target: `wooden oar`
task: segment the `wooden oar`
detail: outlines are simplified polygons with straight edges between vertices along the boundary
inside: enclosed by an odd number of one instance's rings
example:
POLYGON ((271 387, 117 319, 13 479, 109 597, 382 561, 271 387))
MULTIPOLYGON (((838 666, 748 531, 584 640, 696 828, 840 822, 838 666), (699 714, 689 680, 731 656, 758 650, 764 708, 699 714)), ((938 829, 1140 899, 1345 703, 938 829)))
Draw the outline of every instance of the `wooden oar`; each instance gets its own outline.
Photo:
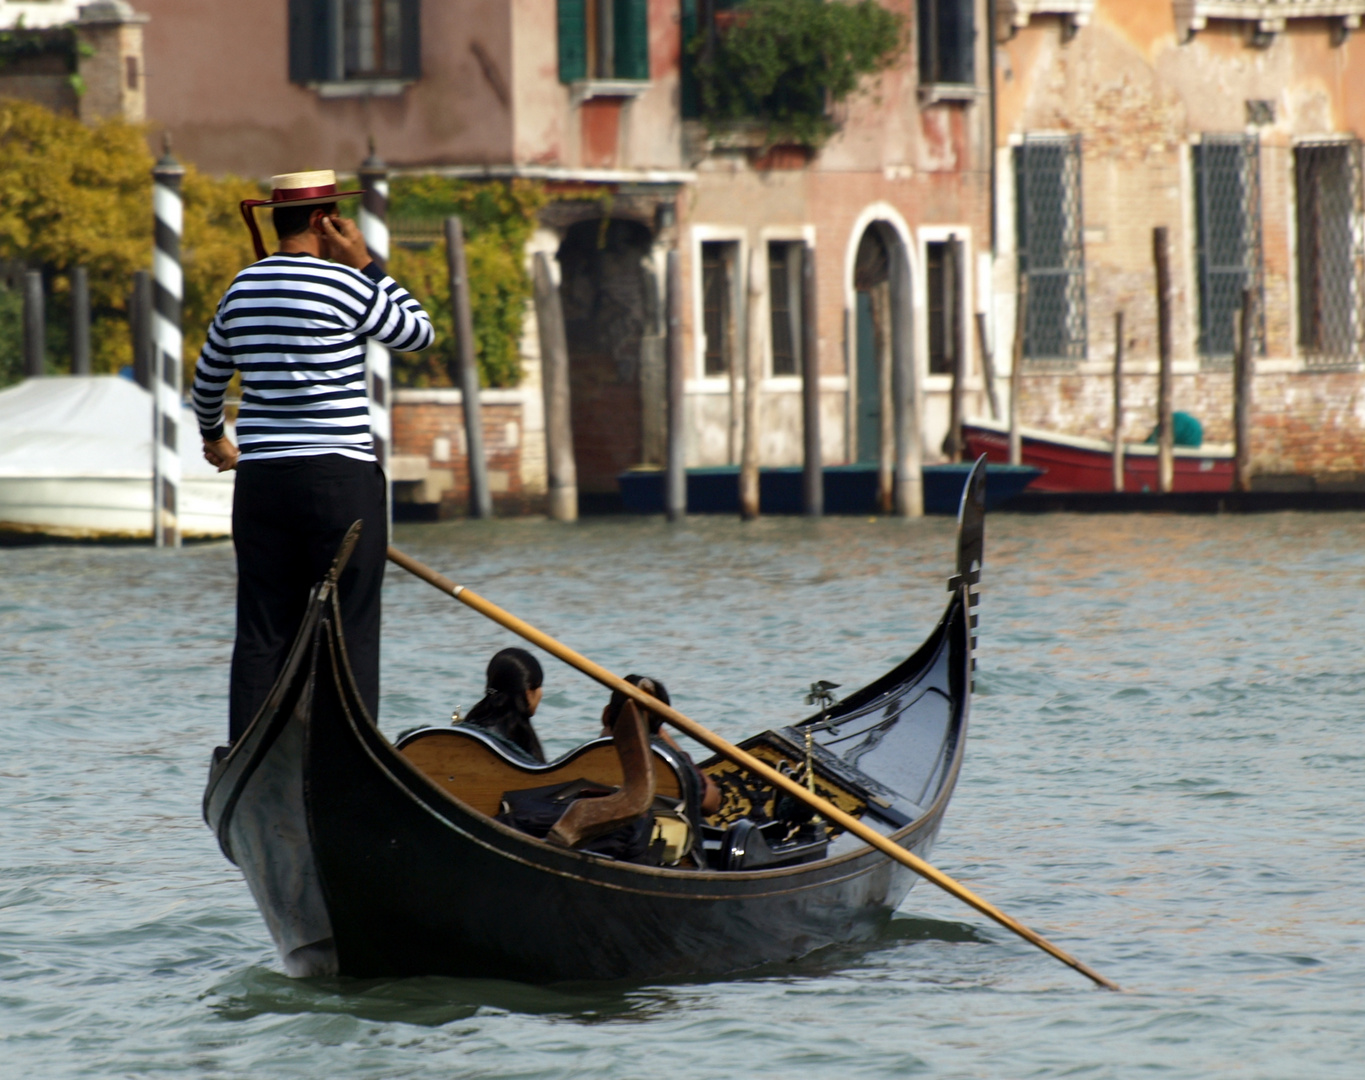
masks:
POLYGON ((787 776, 708 730, 703 726, 482 597, 390 546, 387 559, 495 622, 536 645, 605 686, 626 696, 725 758, 811 806, 828 821, 833 822, 1008 929, 1105 988, 1119 990, 1119 986, 1003 912, 939 870, 787 776))

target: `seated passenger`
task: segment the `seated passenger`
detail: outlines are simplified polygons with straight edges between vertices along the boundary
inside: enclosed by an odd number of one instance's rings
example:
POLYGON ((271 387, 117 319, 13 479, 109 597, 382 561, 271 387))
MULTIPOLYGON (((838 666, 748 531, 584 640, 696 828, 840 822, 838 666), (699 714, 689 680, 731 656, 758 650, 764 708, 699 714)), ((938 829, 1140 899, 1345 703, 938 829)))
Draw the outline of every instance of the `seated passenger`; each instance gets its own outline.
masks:
POLYGON ((543 671, 536 658, 524 649, 512 646, 493 655, 488 667, 485 697, 471 709, 463 722, 484 728, 538 762, 545 762, 544 750, 529 719, 534 715, 543 695, 543 671))
MULTIPOLYGON (((713 779, 696 767, 691 758, 662 727, 663 719, 657 714, 646 709, 644 715, 652 739, 656 738, 670 747, 693 773, 700 796, 698 805, 701 815, 708 816, 718 810, 721 804, 721 791, 713 779)), ((626 681, 646 692, 666 705, 671 705, 671 699, 665 686, 660 680, 632 674, 625 677, 626 681)), ((626 698, 620 691, 613 691, 611 698, 602 715, 603 735, 610 735, 616 718, 626 698)))

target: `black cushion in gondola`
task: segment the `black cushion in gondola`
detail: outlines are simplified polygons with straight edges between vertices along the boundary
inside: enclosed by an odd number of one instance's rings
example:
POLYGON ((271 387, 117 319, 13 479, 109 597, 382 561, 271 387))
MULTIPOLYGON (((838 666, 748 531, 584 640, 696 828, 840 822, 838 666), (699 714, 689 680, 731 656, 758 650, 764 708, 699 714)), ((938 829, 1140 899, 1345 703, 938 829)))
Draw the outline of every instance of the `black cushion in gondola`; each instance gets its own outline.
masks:
MULTIPOLYGON (((567 783, 503 793, 497 820, 533 837, 544 839, 575 799, 607 796, 617 789, 582 779, 567 783)), ((653 823, 652 815, 646 814, 637 820, 580 845, 576 850, 629 862, 641 861, 649 854, 653 823)))

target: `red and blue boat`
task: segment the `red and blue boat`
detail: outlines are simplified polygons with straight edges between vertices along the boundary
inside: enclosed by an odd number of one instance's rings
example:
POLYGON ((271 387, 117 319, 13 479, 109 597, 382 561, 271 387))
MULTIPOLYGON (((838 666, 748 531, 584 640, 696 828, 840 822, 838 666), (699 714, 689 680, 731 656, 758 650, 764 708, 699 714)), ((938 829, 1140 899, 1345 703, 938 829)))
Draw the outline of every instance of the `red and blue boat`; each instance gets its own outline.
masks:
MULTIPOLYGON (((1022 464, 1043 470, 1028 486, 1029 491, 1057 493, 1114 491, 1112 442, 1021 428, 1022 464)), ((1176 446, 1174 450, 1173 492, 1225 492, 1231 490, 1234 472, 1234 454, 1231 446, 1207 444, 1199 448, 1176 446)), ((1009 430, 1007 424, 975 419, 963 426, 964 441, 971 459, 984 455, 992 465, 1009 462, 1009 430)), ((1124 492, 1158 492, 1157 446, 1149 444, 1124 444, 1124 492)))

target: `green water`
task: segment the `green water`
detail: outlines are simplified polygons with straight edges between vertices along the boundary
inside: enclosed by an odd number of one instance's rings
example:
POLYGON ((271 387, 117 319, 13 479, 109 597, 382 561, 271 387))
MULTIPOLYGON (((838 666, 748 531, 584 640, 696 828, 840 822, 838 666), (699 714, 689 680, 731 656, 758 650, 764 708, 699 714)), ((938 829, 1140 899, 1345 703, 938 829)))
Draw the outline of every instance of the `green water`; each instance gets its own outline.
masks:
MULTIPOLYGON (((794 1077, 1357 1077, 1365 1056, 1361 891, 1365 883, 1365 691, 1362 516, 1110 517, 989 518, 979 674, 965 765, 934 862, 1128 988, 1109 995, 926 885, 915 888, 882 941, 720 981, 634 987, 528 987, 484 980, 296 981, 284 977, 247 889, 198 818, 209 748, 223 738, 233 587, 231 549, 37 548, 0 550, 0 1072, 7 1077, 794 1077)), ((567 528, 527 521, 400 528, 398 544, 611 666, 664 676, 682 709, 734 737, 802 715, 801 692, 817 677, 855 687, 903 657, 931 628, 946 598, 953 526, 843 519, 817 523, 602 520, 567 528)), ((443 720, 478 697, 485 658, 511 638, 393 569, 386 589, 383 730, 443 720)), ((552 663, 539 727, 552 754, 595 732, 602 692, 552 663)))

